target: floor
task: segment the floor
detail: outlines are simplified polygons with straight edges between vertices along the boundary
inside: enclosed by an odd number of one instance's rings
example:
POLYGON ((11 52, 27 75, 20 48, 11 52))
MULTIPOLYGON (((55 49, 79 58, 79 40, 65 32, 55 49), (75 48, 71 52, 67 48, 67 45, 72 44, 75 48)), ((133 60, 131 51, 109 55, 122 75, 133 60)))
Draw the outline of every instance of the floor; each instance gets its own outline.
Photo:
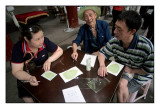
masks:
MULTIPOLYGON (((70 32, 64 32, 64 29, 67 29, 67 24, 65 23, 60 23, 59 19, 58 17, 54 18, 53 16, 49 16, 49 17, 41 19, 39 22, 39 23, 43 28, 45 36, 47 37, 56 44, 58 44, 64 51, 68 48, 67 47, 71 45, 73 40, 76 38, 79 27, 85 23, 84 21, 79 20, 79 26, 76 28, 74 28, 74 31, 70 32)), ((11 69, 10 62, 6 62, 6 103, 24 103, 24 101, 22 99, 18 98, 16 84, 16 80, 11 73, 11 69)), ((145 99, 141 99, 136 102, 139 103, 154 103, 154 81, 152 81, 152 83, 148 92, 147 98, 145 99)), ((9 36, 13 43, 14 45, 18 40, 18 36, 21 34, 17 31, 14 31, 9 33, 9 36)), ((113 17, 109 17, 107 18, 101 17, 100 19, 107 21, 109 23, 111 22, 112 18, 113 17)), ((145 31, 140 29, 138 32, 140 34, 145 34, 145 31)), ((113 100, 113 102, 116 102, 116 95, 113 100)), ((110 31, 112 27, 110 25, 109 27, 110 31)))

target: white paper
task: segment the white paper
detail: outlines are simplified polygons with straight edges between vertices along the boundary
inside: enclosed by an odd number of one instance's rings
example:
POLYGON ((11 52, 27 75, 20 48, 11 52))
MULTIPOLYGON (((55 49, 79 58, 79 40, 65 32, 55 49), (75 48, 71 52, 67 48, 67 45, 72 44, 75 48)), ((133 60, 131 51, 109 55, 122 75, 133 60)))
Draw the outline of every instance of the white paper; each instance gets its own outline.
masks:
POLYGON ((60 77, 64 80, 65 83, 70 81, 80 75, 83 74, 82 71, 80 71, 77 67, 73 67, 61 73, 59 73, 60 77))
POLYGON ((41 75, 41 76, 45 78, 50 81, 56 76, 57 76, 57 74, 51 71, 47 71, 45 72, 41 75))
POLYGON ((81 62, 81 64, 86 66, 86 59, 91 58, 91 67, 94 67, 97 56, 95 55, 93 55, 85 54, 81 62))
POLYGON ((62 90, 64 96, 65 102, 86 102, 84 98, 78 85, 65 89, 62 90))
POLYGON ((124 65, 118 63, 114 61, 112 61, 107 67, 107 72, 116 76, 118 75, 124 66, 124 65), (110 70, 111 69, 113 70, 110 70))

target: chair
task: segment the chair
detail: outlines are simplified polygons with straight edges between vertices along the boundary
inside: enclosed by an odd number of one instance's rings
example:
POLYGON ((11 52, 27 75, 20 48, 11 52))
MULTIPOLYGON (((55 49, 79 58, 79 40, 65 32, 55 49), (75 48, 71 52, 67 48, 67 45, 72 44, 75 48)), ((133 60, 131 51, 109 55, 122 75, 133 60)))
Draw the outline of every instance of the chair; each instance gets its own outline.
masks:
POLYGON ((55 6, 47 6, 47 8, 51 15, 52 13, 53 17, 56 17, 58 12, 57 11, 55 6))
POLYGON ((58 6, 57 5, 58 10, 58 14, 57 15, 59 16, 60 22, 66 22, 67 18, 66 20, 66 14, 64 10, 64 7, 58 6))
POLYGON ((142 85, 142 87, 140 89, 142 89, 143 90, 143 94, 141 96, 137 97, 137 94, 138 94, 139 90, 133 93, 130 93, 129 98, 128 98, 127 102, 132 102, 133 103, 133 102, 136 102, 138 100, 144 97, 144 99, 146 99, 146 96, 152 80, 151 79, 149 80, 148 81, 142 85), (136 97, 137 97, 137 98, 136 97))

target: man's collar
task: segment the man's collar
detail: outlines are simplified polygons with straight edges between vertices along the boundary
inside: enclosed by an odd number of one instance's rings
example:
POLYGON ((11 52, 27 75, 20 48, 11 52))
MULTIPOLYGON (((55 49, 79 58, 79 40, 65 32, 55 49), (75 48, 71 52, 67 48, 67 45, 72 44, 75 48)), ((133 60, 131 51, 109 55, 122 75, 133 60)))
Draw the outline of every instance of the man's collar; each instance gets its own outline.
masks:
POLYGON ((137 34, 134 34, 134 36, 130 45, 128 48, 130 49, 134 49, 137 41, 137 34))
MULTIPOLYGON (((137 37, 138 38, 136 33, 135 33, 133 38, 128 48, 126 49, 134 49, 137 41, 137 37)), ((121 40, 120 41, 120 46, 123 47, 123 44, 121 40)))
MULTIPOLYGON (((97 19, 96 22, 95 30, 96 29, 97 30, 99 28, 97 23, 97 19)), ((87 23, 88 28, 91 30, 91 28, 87 23)))

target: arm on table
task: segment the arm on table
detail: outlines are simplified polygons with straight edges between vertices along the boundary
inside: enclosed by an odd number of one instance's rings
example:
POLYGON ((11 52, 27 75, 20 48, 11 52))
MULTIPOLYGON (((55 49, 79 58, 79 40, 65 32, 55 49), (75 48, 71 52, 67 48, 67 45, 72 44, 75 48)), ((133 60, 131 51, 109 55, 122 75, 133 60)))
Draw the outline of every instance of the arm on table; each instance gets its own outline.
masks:
POLYGON ((63 52, 62 48, 58 46, 58 47, 57 51, 52 54, 45 62, 43 65, 43 69, 46 71, 50 70, 50 68, 51 62, 52 62, 58 59, 63 53, 63 52))
POLYGON ((38 84, 36 77, 31 75, 24 71, 23 72, 24 63, 17 64, 13 63, 11 64, 12 68, 12 73, 18 80, 29 81, 31 82, 29 83, 33 86, 37 86, 38 84))
POLYGON ((105 56, 99 52, 98 55, 98 59, 100 67, 99 67, 98 71, 98 75, 104 77, 106 75, 108 75, 107 70, 105 64, 105 56))
MULTIPOLYGON (((99 52, 100 51, 95 51, 97 52, 93 52, 92 54, 98 56, 99 52)), ((101 48, 105 48, 103 47, 105 46, 101 47, 101 48)))
POLYGON ((78 56, 77 49, 77 44, 75 43, 74 42, 72 46, 73 52, 71 55, 72 58, 77 61, 78 56))

